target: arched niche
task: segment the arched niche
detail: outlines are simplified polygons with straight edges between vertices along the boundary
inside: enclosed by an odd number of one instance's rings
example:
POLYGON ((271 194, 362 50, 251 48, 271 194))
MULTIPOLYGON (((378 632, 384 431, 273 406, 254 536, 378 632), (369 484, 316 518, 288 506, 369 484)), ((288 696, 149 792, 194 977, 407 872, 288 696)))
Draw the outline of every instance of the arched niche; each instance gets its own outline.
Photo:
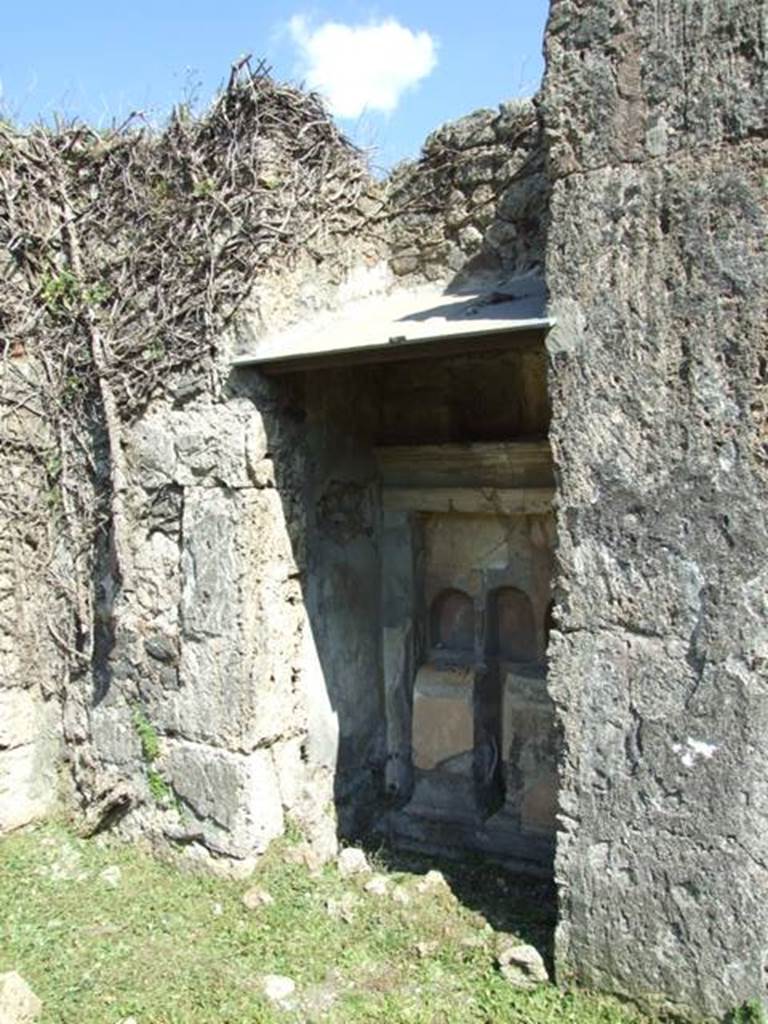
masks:
POLYGON ((527 594, 516 587, 502 587, 490 594, 489 621, 489 654, 506 661, 523 662, 535 660, 538 655, 537 635, 532 604, 527 594))
POLYGON ((475 613, 472 599, 463 591, 456 589, 446 589, 436 596, 432 603, 430 617, 430 628, 431 646, 458 653, 468 653, 474 651, 475 629, 475 613))

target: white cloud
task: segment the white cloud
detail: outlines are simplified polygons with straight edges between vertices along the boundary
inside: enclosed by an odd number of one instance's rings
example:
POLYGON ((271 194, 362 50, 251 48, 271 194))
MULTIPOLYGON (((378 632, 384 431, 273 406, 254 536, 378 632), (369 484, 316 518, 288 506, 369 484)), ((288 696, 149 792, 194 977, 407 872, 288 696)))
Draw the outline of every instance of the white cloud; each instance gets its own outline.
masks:
POLYGON ((289 21, 289 31, 301 54, 302 71, 308 86, 324 95, 333 113, 342 118, 355 118, 365 111, 393 112, 405 91, 431 73, 437 62, 435 40, 425 31, 415 33, 391 18, 364 26, 352 26, 329 21, 311 31, 305 16, 295 15, 289 21))

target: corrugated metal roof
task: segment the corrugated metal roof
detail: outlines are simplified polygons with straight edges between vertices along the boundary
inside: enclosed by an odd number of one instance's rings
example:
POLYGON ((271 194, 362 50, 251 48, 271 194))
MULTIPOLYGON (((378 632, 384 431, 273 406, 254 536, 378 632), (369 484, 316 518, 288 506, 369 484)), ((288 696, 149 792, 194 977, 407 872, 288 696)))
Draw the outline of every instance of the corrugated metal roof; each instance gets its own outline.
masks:
POLYGON ((371 357, 364 360, 375 362, 379 353, 385 354, 394 346, 420 346, 425 342, 485 336, 502 332, 547 331, 555 322, 546 315, 546 298, 542 279, 528 277, 510 281, 494 289, 457 294, 432 286, 397 290, 347 303, 342 309, 318 315, 257 342, 252 351, 237 356, 232 362, 236 367, 267 365, 275 367, 295 361, 318 361, 313 357, 334 356, 334 362, 342 362, 345 355, 371 357))

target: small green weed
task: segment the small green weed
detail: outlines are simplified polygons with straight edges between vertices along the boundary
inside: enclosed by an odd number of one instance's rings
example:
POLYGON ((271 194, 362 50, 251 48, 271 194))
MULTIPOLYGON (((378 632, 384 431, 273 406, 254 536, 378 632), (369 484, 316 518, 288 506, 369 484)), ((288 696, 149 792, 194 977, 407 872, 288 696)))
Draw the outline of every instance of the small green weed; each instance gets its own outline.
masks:
POLYGON ((215 182, 209 178, 203 178, 195 182, 193 189, 193 193, 196 197, 203 198, 213 195, 215 188, 215 182))
POLYGON ((178 806, 175 794, 171 786, 154 765, 161 753, 159 736, 155 728, 149 720, 141 706, 136 705, 133 710, 133 724, 140 740, 142 757, 147 767, 147 779, 148 787, 153 798, 158 804, 164 807, 178 806))
POLYGON ((149 765, 160 756, 160 741, 156 730, 149 720, 141 707, 136 705, 133 711, 133 723, 140 740, 143 760, 149 765))
POLYGON ((49 310, 59 312, 71 312, 76 309, 79 304, 81 296, 81 286, 75 274, 66 268, 54 275, 48 273, 43 277, 41 288, 41 296, 44 303, 49 310))
POLYGON ((766 1016, 765 1011, 760 1001, 755 998, 747 1001, 740 1006, 734 1009, 730 1014, 728 1020, 728 1024, 766 1024, 766 1016))
POLYGON ((175 795, 170 785, 156 769, 150 768, 147 772, 147 777, 149 789, 152 796, 158 804, 165 806, 172 806, 175 802, 175 795))

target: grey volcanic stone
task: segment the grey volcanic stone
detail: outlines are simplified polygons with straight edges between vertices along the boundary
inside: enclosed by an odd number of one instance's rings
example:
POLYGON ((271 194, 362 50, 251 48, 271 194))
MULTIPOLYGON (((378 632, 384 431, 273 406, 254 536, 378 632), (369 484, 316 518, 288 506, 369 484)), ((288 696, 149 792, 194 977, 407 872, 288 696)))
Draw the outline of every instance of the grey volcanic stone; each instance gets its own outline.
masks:
POLYGON ((555 949, 559 979, 660 999, 684 1011, 717 1018, 750 998, 764 998, 768 941, 768 705, 766 701, 768 489, 764 446, 767 268, 764 3, 678 5, 643 2, 584 5, 558 0, 552 6, 547 48, 548 66, 541 106, 553 187, 546 269, 557 327, 550 336, 553 446, 559 482, 557 624, 550 646, 550 683, 563 735, 557 875, 561 916, 555 949))
POLYGON ((532 989, 549 981, 548 973, 541 955, 533 946, 527 945, 507 946, 500 952, 498 958, 498 964, 501 973, 508 982, 516 988, 527 989, 532 989))

